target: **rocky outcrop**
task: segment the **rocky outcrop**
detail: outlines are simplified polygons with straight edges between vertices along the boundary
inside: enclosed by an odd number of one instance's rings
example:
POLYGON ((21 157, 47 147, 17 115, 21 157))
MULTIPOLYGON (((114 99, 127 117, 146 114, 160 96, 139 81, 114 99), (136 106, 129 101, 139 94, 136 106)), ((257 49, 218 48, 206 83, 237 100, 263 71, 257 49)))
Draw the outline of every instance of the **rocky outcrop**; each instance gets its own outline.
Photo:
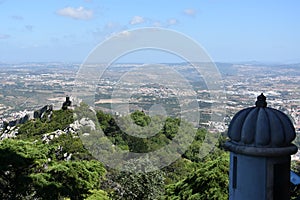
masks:
POLYGON ((47 118, 50 119, 52 114, 53 108, 53 106, 51 105, 45 105, 44 107, 38 110, 34 111, 34 115, 32 116, 36 119, 39 118, 43 118, 46 114, 47 116, 47 118))
POLYGON ((66 132, 61 130, 57 130, 55 131, 50 133, 46 133, 42 135, 42 138, 41 138, 44 143, 48 143, 55 138, 57 138, 63 134, 66 134, 66 132))
POLYGON ((27 114, 22 117, 18 119, 13 120, 8 122, 6 121, 3 122, 3 129, 6 130, 9 128, 14 127, 19 124, 23 124, 27 122, 27 121, 31 119, 31 116, 28 114, 27 114))
POLYGON ((0 136, 0 140, 11 138, 17 137, 15 136, 18 134, 18 130, 19 128, 14 126, 14 127, 7 126, 6 130, 4 130, 2 134, 0 136))
MULTIPOLYGON (((91 120, 87 118, 83 118, 79 120, 77 120, 75 121, 66 128, 63 130, 58 130, 48 133, 43 134, 41 138, 42 142, 46 143, 47 144, 52 141, 52 140, 60 137, 61 135, 66 134, 71 134, 73 138, 78 137, 79 137, 78 134, 83 127, 88 127, 89 130, 96 130, 96 128, 95 123, 91 120)), ((64 148, 60 146, 59 147, 56 151, 56 155, 61 159, 66 161, 71 160, 72 156, 72 153, 66 152, 62 149, 64 148)), ((87 132, 83 133, 80 135, 84 137, 86 136, 89 136, 89 133, 85 133, 87 132)))
MULTIPOLYGON (((57 130, 53 132, 43 134, 41 139, 42 139, 43 142, 48 143, 55 138, 57 138, 63 134, 71 134, 75 137, 78 137, 78 133, 81 129, 83 127, 87 127, 92 131, 96 130, 96 128, 95 123, 91 120, 87 118, 83 118, 79 120, 77 120, 75 121, 66 128, 63 130, 57 130)), ((88 133, 82 133, 82 136, 87 136, 90 134, 88 133)))
POLYGON ((32 119, 42 118, 45 116, 47 116, 47 119, 51 119, 53 108, 53 106, 51 105, 46 105, 40 109, 33 112, 27 112, 24 116, 20 117, 17 119, 6 122, 8 121, 4 121, 3 124, 3 130, 5 131, 20 124, 23 124, 32 119))

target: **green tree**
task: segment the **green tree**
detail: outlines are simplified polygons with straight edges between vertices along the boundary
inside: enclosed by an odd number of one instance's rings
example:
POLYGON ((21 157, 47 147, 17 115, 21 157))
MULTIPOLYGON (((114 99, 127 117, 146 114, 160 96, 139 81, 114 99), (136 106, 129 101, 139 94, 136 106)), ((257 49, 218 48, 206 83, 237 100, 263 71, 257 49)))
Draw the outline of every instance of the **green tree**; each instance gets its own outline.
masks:
POLYGON ((91 195, 90 195, 84 200, 108 200, 110 199, 107 193, 108 192, 106 192, 102 190, 92 190, 90 191, 91 195))
POLYGON ((150 121, 151 123, 151 118, 142 111, 138 111, 138 110, 130 114, 130 116, 134 121, 137 125, 144 127, 148 125, 149 125, 150 121))
POLYGON ((105 173, 105 170, 100 162, 96 161, 73 161, 71 162, 65 161, 61 162, 55 162, 50 164, 44 172, 34 174, 30 175, 33 180, 34 185, 36 189, 36 196, 41 197, 44 199, 58 199, 62 197, 69 197, 74 200, 84 199, 90 192, 90 190, 96 189, 100 187, 101 180, 102 180, 105 173))
POLYGON ((31 138, 33 137, 38 138, 43 134, 47 133, 52 132, 59 129, 62 130, 66 128, 67 126, 73 122, 73 111, 71 110, 56 110, 58 111, 54 111, 50 120, 42 118, 43 119, 37 119, 31 120, 27 122, 24 124, 20 125, 18 133, 20 133, 18 137, 22 139, 31 138))
POLYGON ((165 124, 163 128, 163 132, 166 136, 169 139, 173 139, 177 133, 179 129, 180 121, 180 120, 176 118, 172 118, 168 117, 166 120, 165 124))
POLYGON ((43 144, 37 141, 33 142, 29 141, 7 139, 0 142, 0 198, 3 199, 13 200, 18 199, 60 199, 67 196, 73 200, 84 199, 92 190, 96 190, 100 188, 100 184, 104 177, 106 171, 101 163, 95 160, 67 161, 62 161, 56 160, 55 151, 56 153, 57 146, 43 144))
POLYGON ((124 163, 124 169, 129 171, 111 171, 109 176, 111 181, 107 184, 107 188, 114 188, 112 198, 114 199, 137 200, 143 199, 144 200, 157 199, 164 195, 164 172, 159 170, 147 172, 148 173, 144 172, 154 169, 153 168, 152 162, 147 158, 144 159, 141 158, 137 159, 133 159, 124 163))
POLYGON ((179 158, 178 160, 167 166, 162 169, 165 173, 165 183, 166 185, 173 184, 185 178, 196 170, 198 166, 198 164, 187 159, 183 158, 179 158))
POLYGON ((7 139, 2 141, 1 140, 0 149, 0 199, 13 199, 11 200, 19 199, 23 199, 32 195, 34 190, 32 180, 30 176, 33 173, 39 173, 43 165, 47 163, 47 155, 51 152, 51 148, 39 143, 35 143, 28 141, 7 139))
POLYGON ((219 200, 224 200, 228 199, 228 192, 229 176, 228 178, 229 170, 229 157, 227 153, 223 153, 223 155, 217 159, 211 160, 206 160, 205 162, 199 163, 198 170, 191 174, 186 178, 174 184, 167 186, 167 192, 166 199, 172 199, 185 200, 183 199, 204 200, 210 199, 219 200))
POLYGON ((74 160, 90 160, 93 158, 89 151, 85 148, 83 144, 81 139, 70 134, 63 134, 56 138, 55 138, 49 142, 50 145, 55 146, 59 146, 61 150, 61 151, 56 153, 56 157, 58 160, 62 160, 64 159, 64 155, 65 153, 72 154, 71 159, 74 160))

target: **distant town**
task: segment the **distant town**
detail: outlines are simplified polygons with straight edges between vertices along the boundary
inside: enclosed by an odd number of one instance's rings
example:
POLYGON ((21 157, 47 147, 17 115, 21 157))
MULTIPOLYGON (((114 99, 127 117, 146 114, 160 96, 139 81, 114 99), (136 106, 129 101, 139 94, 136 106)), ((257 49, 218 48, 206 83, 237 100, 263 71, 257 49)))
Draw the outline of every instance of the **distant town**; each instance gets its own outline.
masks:
MULTIPOLYGON (((283 111, 292 119, 298 135, 300 131, 300 64, 289 64, 285 65, 250 63, 235 64, 225 63, 215 63, 220 73, 222 78, 221 82, 224 87, 215 92, 223 93, 226 97, 225 106, 215 106, 214 99, 210 99, 210 91, 205 84, 205 80, 201 78, 201 75, 195 76, 195 72, 190 64, 186 63, 180 63, 178 64, 163 64, 176 70, 181 74, 183 78, 187 79, 194 89, 195 93, 191 93, 187 91, 176 90, 176 82, 173 83, 173 87, 155 83, 147 80, 152 73, 143 76, 139 75, 140 80, 130 81, 122 84, 127 88, 121 90, 125 94, 131 91, 130 104, 132 110, 141 109, 147 111, 154 104, 162 104, 168 114, 177 115, 180 111, 180 106, 177 99, 179 92, 181 96, 186 96, 186 103, 189 103, 188 99, 195 94, 199 105, 199 109, 201 113, 200 126, 208 126, 213 124, 217 132, 225 132, 227 128, 228 124, 235 113, 244 108, 255 105, 256 97, 262 92, 267 98, 268 106, 283 111), (210 115, 214 112, 224 115, 224 120, 216 122, 210 120, 210 115), (138 88, 134 85, 139 81, 138 88)), ((46 105, 52 105, 57 109, 61 108, 62 103, 67 95, 71 95, 74 87, 78 84, 85 84, 76 81, 76 74, 81 64, 67 63, 38 63, 6 64, 0 63, 0 125, 5 121, 9 121, 20 118, 28 113, 41 108, 46 105)), ((97 88, 95 92, 95 103, 96 107, 105 111, 110 112, 110 108, 112 104, 120 104, 124 103, 124 99, 120 98, 114 98, 113 92, 126 72, 136 73, 137 74, 142 72, 133 72, 132 70, 144 65, 142 64, 117 64, 107 69, 97 84, 97 88)), ((127 79, 132 80, 132 77, 127 79)))

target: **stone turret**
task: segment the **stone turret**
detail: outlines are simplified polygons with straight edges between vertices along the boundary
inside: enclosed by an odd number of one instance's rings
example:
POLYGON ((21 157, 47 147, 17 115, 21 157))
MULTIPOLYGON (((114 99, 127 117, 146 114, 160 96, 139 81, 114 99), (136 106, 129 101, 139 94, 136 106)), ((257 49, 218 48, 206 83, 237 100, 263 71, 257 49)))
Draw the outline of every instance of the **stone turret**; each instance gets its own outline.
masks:
POLYGON ((244 199, 242 200, 262 199, 290 199, 290 155, 296 153, 298 149, 292 142, 296 136, 295 129, 290 119, 282 111, 267 107, 266 97, 262 94, 257 97, 256 106, 241 110, 234 116, 229 126, 228 133, 229 141, 224 145, 230 152, 230 184, 229 191, 231 200, 244 199))
POLYGON ((63 103, 62 108, 64 110, 68 109, 69 105, 70 107, 72 103, 70 100, 70 97, 68 96, 66 96, 66 101, 63 103))

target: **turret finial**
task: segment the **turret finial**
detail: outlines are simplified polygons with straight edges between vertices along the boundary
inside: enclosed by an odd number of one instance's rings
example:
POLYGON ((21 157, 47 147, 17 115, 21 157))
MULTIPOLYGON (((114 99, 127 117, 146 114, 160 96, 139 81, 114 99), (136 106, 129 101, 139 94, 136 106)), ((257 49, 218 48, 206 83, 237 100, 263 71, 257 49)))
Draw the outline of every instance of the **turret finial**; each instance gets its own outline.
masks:
POLYGON ((263 108, 267 106, 266 98, 263 94, 262 92, 261 95, 260 94, 257 98, 256 104, 255 102, 256 107, 263 107, 263 108))

